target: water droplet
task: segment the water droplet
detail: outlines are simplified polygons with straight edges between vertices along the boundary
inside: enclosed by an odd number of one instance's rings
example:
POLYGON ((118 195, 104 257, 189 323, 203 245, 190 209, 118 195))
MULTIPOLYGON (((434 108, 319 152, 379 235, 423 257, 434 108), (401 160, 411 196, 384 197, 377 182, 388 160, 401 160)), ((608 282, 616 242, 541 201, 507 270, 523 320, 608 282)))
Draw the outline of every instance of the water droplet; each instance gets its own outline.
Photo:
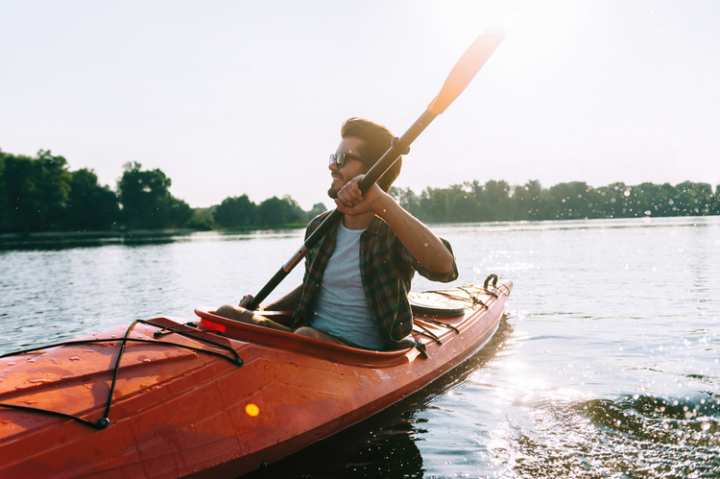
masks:
POLYGON ((68 358, 70 359, 68 360, 73 361, 77 361, 81 359, 79 356, 72 356, 68 358))

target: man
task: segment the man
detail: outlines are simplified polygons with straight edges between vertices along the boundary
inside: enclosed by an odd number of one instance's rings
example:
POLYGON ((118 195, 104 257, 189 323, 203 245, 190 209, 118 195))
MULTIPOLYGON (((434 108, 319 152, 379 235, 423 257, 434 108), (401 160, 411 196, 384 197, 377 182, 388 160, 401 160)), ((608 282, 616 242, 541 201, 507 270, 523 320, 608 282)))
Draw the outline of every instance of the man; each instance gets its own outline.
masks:
MULTIPOLYGON (((246 310, 242 306, 249 303, 251 296, 244 296, 239 307, 226 305, 216 310, 218 314, 234 319, 256 323, 280 329, 293 330, 298 334, 324 340, 341 342, 369 349, 391 349, 412 331, 412 314, 407 296, 415 270, 430 280, 448 282, 457 278, 457 269, 450 245, 436 236, 421 222, 400 206, 387 192, 400 171, 401 159, 374 185, 364 195, 357 184, 369 169, 391 145, 394 136, 384 127, 363 118, 349 118, 341 128, 341 141, 335 154, 331 155, 329 166, 332 180, 328 193, 343 216, 308 253, 305 259, 306 269, 303 284, 279 300, 267 306, 266 310, 293 310, 291 324, 283 325, 246 310)), ((328 213, 324 213, 311 221, 306 231, 306 237, 319 225, 328 213)))

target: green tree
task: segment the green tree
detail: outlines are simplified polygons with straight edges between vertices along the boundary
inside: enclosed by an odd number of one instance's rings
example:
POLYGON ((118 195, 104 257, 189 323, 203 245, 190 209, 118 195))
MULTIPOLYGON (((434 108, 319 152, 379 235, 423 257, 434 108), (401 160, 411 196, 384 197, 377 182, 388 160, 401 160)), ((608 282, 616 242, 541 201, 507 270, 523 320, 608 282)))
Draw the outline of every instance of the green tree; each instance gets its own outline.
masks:
POLYGON ((255 224, 257 216, 257 205, 249 199, 247 195, 242 195, 237 197, 231 197, 224 199, 214 212, 214 222, 223 227, 227 228, 250 227, 255 224))
POLYGON ((71 173, 70 190, 64 222, 65 227, 72 229, 110 229, 119 219, 119 209, 117 195, 107 187, 99 185, 94 171, 86 169, 80 169, 71 173))
POLYGON ((489 180, 483 186, 478 199, 482 204, 486 205, 485 215, 488 215, 484 219, 494 221, 508 219, 511 215, 513 209, 510 202, 510 185, 503 180, 489 180))
POLYGON ((122 206, 121 217, 125 225, 130 228, 145 228, 149 229, 185 226, 192 215, 192 210, 187 203, 172 196, 169 191, 171 180, 159 169, 143 170, 141 164, 136 162, 124 164, 124 172, 118 183, 118 197, 122 206))
POLYGON ((323 203, 319 202, 314 204, 310 210, 306 213, 306 220, 309 221, 319 215, 327 211, 327 206, 323 203))
POLYGON ((188 227, 197 230, 204 230, 204 231, 212 229, 214 225, 214 218, 213 220, 216 208, 215 206, 207 208, 193 208, 191 217, 187 224, 188 227))
POLYGON ((597 189, 597 195, 598 201, 593 212, 593 217, 612 218, 621 218, 629 216, 629 210, 626 204, 626 200, 631 194, 629 187, 621 182, 617 182, 597 189))
POLYGON ((689 181, 685 181, 675 186, 676 195, 675 196, 675 204, 680 215, 694 216, 695 215, 705 215, 709 214, 713 198, 713 193, 711 185, 706 183, 694 183, 689 181))
POLYGON ((567 182, 557 184, 551 187, 547 193, 547 201, 552 207, 550 214, 550 218, 561 219, 577 219, 588 218, 593 216, 592 206, 595 201, 595 191, 584 182, 567 182))
POLYGON ((428 221, 450 221, 450 199, 446 188, 436 188, 428 187, 421 192, 420 199, 420 206, 422 213, 421 219, 428 221))
POLYGON ((53 155, 50 151, 40 150, 35 158, 19 155, 4 155, 3 187, 4 199, 2 203, 5 209, 3 216, 3 226, 6 231, 15 231, 26 232, 56 229, 61 226, 70 187, 70 176, 65 158, 53 155))
POLYGON ((473 221, 488 221, 494 219, 494 214, 492 210, 494 206, 490 203, 490 199, 484 185, 476 180, 466 183, 468 190, 468 194, 473 204, 473 221))
POLYGON ((165 220, 164 227, 183 227, 187 225, 193 215, 193 211, 189 204, 168 194, 168 196, 163 206, 162 215, 165 220))
POLYGON ((38 229, 57 228, 61 226, 70 190, 70 181, 71 177, 65 157, 53 155, 49 150, 39 150, 35 164, 36 170, 36 185, 38 189, 38 201, 40 208, 41 223, 38 229))
POLYGON ((258 207, 256 224, 259 226, 276 227, 300 223, 305 219, 306 214, 294 200, 288 196, 280 198, 274 196, 263 201, 258 207))
POLYGON ((646 182, 633 187, 628 201, 629 208, 632 216, 636 217, 649 216, 660 216, 661 209, 658 201, 662 193, 661 186, 646 182))
POLYGON ((512 204, 513 202, 513 212, 512 219, 521 220, 535 220, 543 218, 545 208, 543 208, 543 190, 539 180, 531 180, 521 186, 517 187, 513 190, 512 204))

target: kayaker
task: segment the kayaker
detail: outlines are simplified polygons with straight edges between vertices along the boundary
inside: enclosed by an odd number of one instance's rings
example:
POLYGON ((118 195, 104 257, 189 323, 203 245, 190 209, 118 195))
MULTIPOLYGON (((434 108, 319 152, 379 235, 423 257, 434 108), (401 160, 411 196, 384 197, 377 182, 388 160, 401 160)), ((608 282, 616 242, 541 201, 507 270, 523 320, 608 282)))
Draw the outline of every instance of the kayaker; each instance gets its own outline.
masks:
MULTIPOLYGON (((319 339, 342 342, 369 349, 388 349, 410 334, 412 327, 412 313, 407 296, 415 270, 432 281, 448 282, 457 278, 457 266, 449 243, 439 238, 425 225, 397 203, 387 192, 399 174, 402 160, 398 160, 384 176, 363 195, 358 185, 363 175, 390 146, 395 136, 386 128, 365 118, 349 118, 342 126, 340 143, 335 153, 330 156, 329 168, 332 180, 328 193, 343 216, 307 254, 303 283, 285 296, 261 309, 276 311, 294 311, 287 325, 262 317, 262 310, 254 313, 244 308, 253 298, 249 295, 244 296, 239 306, 225 305, 217 309, 216 313, 234 319, 251 322, 319 339)), ((316 228, 329 212, 312 219, 306 230, 306 237, 316 228)))

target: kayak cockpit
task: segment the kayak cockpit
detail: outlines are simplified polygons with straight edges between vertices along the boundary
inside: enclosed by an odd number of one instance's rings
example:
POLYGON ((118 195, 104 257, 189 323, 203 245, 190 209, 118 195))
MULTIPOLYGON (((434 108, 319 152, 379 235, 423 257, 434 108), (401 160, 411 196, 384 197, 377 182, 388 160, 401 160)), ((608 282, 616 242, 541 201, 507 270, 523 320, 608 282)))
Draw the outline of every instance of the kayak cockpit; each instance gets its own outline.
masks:
MULTIPOLYGON (((420 355, 425 356, 426 347, 432 344, 437 348, 451 337, 458 335, 474 321, 470 318, 487 310, 497 299, 499 294, 508 295, 513 285, 508 282, 497 283, 497 276, 491 274, 482 287, 472 284, 439 291, 411 292, 409 297, 414 314, 412 335, 407 340, 408 347, 402 349, 378 351, 363 349, 345 344, 330 342, 255 324, 247 323, 224 317, 210 310, 196 309, 195 313, 200 319, 198 327, 201 331, 212 332, 230 339, 298 353, 340 363, 378 368, 412 361, 420 355)), ((290 312, 263 311, 262 315, 281 323, 287 324, 290 312)))
MULTIPOLYGON (((321 358, 329 361, 360 366, 377 367, 391 366, 399 363, 413 360, 419 353, 413 346, 397 350, 383 351, 368 350, 339 343, 335 343, 300 335, 294 333, 243 322, 223 317, 207 310, 196 309, 195 314, 199 317, 200 321, 198 325, 199 329, 212 332, 228 338, 272 348, 290 351, 321 358)), ((278 313, 272 315, 277 318, 278 313)))

